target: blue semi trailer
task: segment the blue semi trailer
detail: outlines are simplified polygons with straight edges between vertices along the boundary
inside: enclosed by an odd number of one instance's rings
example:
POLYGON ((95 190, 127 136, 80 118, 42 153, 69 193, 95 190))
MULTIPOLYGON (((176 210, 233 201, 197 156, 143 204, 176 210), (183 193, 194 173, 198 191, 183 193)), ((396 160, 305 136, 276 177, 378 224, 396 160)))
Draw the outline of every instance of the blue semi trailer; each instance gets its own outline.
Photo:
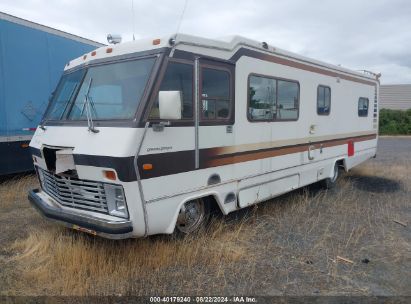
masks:
POLYGON ((0 12, 0 175, 22 172, 32 170, 33 164, 28 146, 30 140, 47 106, 49 97, 56 86, 64 67, 67 62, 102 45, 102 44, 19 18, 0 12))

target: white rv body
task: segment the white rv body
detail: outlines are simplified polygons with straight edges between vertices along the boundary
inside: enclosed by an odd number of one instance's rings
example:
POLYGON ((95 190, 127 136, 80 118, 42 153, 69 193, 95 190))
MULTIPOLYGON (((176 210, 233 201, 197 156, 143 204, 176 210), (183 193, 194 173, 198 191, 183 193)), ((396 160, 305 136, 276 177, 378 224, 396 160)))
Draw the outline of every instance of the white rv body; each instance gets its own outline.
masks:
POLYGON ((347 170, 375 156, 378 136, 378 76, 356 72, 310 59, 237 36, 226 41, 206 39, 179 34, 171 38, 131 42, 100 48, 67 64, 65 73, 94 66, 125 62, 134 58, 153 56, 156 61, 135 115, 127 121, 116 121, 94 119, 93 124, 98 133, 90 132, 90 125, 84 120, 78 122, 48 119, 46 115, 41 126, 37 130, 30 144, 42 188, 29 193, 30 201, 47 217, 76 229, 110 238, 144 237, 148 235, 173 233, 181 210, 185 203, 204 197, 213 198, 223 215, 333 176, 336 163, 347 170), (192 117, 186 120, 152 119, 154 103, 169 62, 189 65, 192 69, 193 80, 192 117), (90 209, 87 202, 105 203, 98 198, 109 199, 106 184, 122 186, 127 215, 121 217, 102 209, 90 209), (228 79, 227 97, 211 97, 204 93, 206 73, 216 71, 228 79), (68 148, 74 171, 59 176, 53 170, 54 152, 68 148), (321 108, 327 115, 318 112, 318 97, 329 92, 331 105, 321 108), (82 182, 106 191, 95 199, 88 188, 82 188, 82 182), (257 95, 267 98, 274 106, 254 99, 250 92, 255 89, 257 95), (265 95, 262 86, 251 87, 252 81, 272 84, 265 95), (66 192, 68 188, 78 201, 71 204, 66 192), (116 172, 114 180, 107 176, 103 170, 116 172), (217 104, 223 108, 218 113, 217 104), (285 104, 279 104, 282 97, 285 104), (293 96, 293 104, 288 100, 293 96))

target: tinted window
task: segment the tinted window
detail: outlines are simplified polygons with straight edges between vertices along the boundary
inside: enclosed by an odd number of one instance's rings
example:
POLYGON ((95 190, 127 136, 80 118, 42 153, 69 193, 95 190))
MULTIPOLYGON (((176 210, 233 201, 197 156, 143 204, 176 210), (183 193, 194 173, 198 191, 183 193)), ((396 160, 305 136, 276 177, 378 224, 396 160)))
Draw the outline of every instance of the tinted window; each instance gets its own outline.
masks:
POLYGON ((201 96, 201 100, 202 120, 212 120, 225 119, 229 118, 231 101, 230 94, 230 74, 226 71, 207 68, 202 68, 201 96))
POLYGON ((319 85, 317 91, 317 113, 320 115, 329 115, 330 111, 331 101, 331 89, 328 87, 319 85))
POLYGON ((250 120, 270 120, 274 121, 283 120, 294 120, 298 119, 299 101, 299 86, 297 82, 282 80, 266 77, 250 75, 249 80, 249 97, 248 116, 250 120))
MULTIPOLYGON (((193 116, 193 66, 189 64, 178 63, 174 62, 170 62, 168 66, 162 81, 160 87, 159 91, 180 91, 182 96, 183 101, 182 116, 183 119, 191 119, 193 116)), ((159 109, 158 94, 155 101, 155 102, 150 112, 149 118, 154 119, 159 119, 159 109)))
POLYGON ((360 117, 364 117, 368 116, 369 101, 368 98, 366 98, 360 97, 358 103, 358 114, 360 117))
POLYGON ((250 119, 255 120, 271 120, 275 118, 276 110, 276 79, 267 78, 256 76, 250 76, 249 81, 249 115, 250 119))

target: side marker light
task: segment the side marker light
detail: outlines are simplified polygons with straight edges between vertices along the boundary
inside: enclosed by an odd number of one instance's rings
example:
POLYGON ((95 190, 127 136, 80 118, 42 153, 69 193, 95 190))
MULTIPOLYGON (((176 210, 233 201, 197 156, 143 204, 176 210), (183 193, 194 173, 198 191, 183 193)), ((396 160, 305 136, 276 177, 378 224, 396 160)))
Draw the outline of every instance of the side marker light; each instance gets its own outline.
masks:
POLYGON ((153 169, 153 165, 151 164, 143 164, 143 170, 152 170, 153 169))

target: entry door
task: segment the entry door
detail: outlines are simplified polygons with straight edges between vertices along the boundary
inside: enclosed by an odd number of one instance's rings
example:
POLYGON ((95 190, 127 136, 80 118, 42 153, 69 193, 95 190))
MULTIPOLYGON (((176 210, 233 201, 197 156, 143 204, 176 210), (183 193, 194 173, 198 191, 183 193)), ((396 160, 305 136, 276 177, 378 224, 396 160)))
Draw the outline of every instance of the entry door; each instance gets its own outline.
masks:
MULTIPOLYGON (((197 91, 198 96, 197 101, 197 108, 198 136, 196 144, 198 148, 198 166, 200 169, 205 168, 215 168, 220 166, 232 164, 233 155, 232 150, 228 147, 233 147, 234 143, 234 127, 235 115, 234 111, 235 107, 234 100, 234 65, 213 61, 200 59, 196 61, 197 91)), ((226 168, 211 170, 218 175, 221 181, 231 177, 230 169, 226 168)))

